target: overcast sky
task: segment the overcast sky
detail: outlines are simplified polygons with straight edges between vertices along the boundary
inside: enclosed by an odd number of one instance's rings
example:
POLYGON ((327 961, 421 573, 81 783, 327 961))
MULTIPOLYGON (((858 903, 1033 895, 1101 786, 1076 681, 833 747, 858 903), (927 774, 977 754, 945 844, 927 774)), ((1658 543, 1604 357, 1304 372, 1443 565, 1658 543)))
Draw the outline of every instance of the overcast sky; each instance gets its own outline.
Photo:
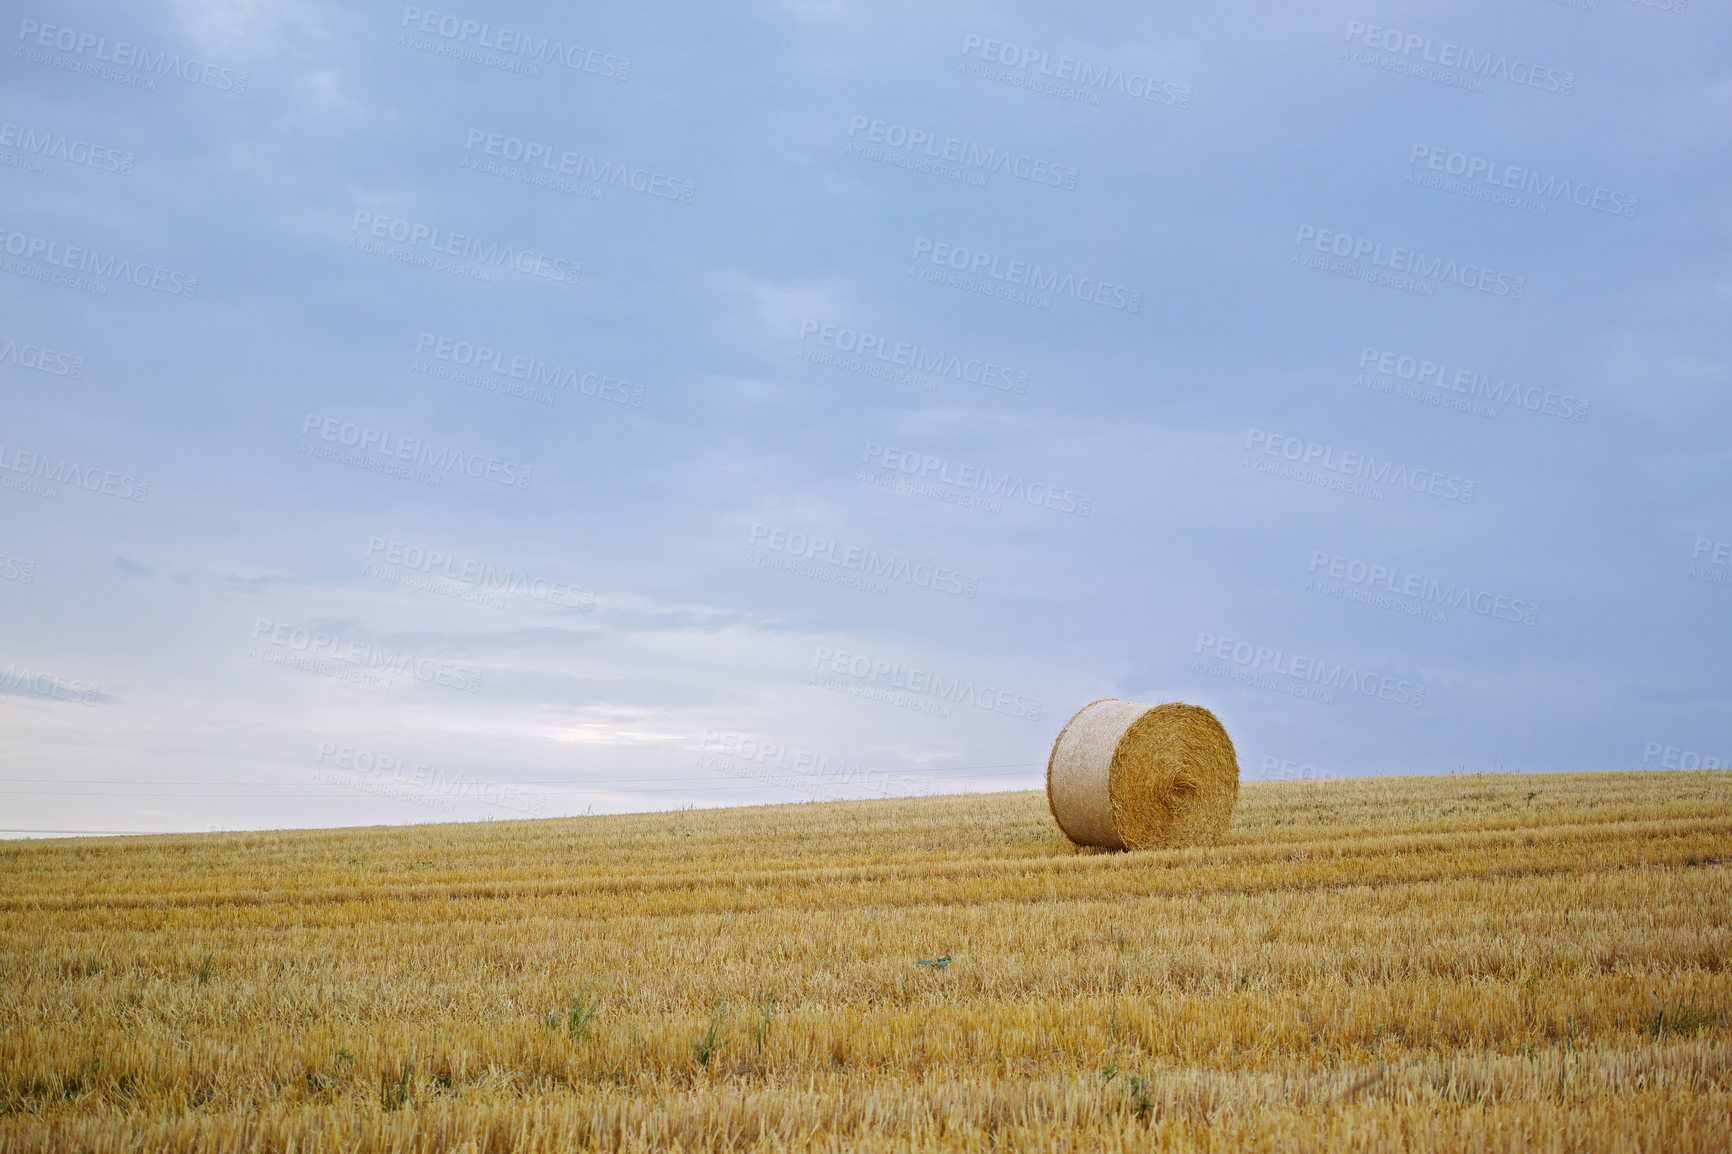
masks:
POLYGON ((1091 699, 1191 700, 1221 715, 1248 779, 1493 770, 1586 770, 1732 763, 1732 374, 1729 369, 1732 26, 1721 6, 1620 0, 1264 5, 903 5, 611 6, 171 0, 30 5, 14 11, 0 84, 0 767, 1 827, 16 832, 240 829, 457 820, 1037 787, 1057 728, 1091 699))

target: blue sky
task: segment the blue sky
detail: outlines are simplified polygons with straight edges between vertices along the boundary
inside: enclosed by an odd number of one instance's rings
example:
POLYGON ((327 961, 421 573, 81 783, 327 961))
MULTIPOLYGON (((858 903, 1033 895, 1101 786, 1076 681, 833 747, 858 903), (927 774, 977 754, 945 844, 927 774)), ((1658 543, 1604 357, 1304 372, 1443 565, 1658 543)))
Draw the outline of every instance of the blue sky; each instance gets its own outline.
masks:
POLYGON ((1 79, 0 766, 7 832, 237 829, 516 817, 1039 786, 1054 733, 1073 710, 1100 696, 1204 703, 1227 723, 1247 778, 1732 763, 1732 462, 1728 359, 1728 19, 1713 7, 1548 3, 1121 6, 777 4, 734 10, 185 1, 38 5, 13 16, 1 79))

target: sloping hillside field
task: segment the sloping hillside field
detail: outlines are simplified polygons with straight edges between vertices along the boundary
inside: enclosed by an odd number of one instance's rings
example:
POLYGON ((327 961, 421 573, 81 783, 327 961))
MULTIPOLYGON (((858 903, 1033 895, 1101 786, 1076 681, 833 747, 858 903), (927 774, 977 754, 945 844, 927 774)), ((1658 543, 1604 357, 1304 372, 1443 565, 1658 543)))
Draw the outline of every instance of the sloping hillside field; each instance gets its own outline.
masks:
POLYGON ((782 806, 533 822, 18 843, 0 845, 0 1149, 397 1150, 810 1149, 1726 1151, 1732 1141, 1732 773, 1706 772, 1410 777, 1246 785, 1228 837, 1212 849, 1122 853, 1077 851, 1056 831, 1041 793, 782 806))

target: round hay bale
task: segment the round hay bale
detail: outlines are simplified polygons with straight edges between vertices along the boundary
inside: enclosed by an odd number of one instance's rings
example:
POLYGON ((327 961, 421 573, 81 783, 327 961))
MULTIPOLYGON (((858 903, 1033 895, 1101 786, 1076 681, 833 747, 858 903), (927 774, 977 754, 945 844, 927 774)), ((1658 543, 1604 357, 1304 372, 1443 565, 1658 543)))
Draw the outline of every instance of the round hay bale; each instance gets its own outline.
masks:
POLYGON ((1234 747, 1222 724, 1209 709, 1180 702, 1155 705, 1110 698, 1087 704, 1068 721, 1056 739, 1048 766, 1047 787, 1050 810, 1061 829, 1076 844, 1122 849, 1161 848, 1213 843, 1226 830, 1238 797, 1239 773, 1234 747))

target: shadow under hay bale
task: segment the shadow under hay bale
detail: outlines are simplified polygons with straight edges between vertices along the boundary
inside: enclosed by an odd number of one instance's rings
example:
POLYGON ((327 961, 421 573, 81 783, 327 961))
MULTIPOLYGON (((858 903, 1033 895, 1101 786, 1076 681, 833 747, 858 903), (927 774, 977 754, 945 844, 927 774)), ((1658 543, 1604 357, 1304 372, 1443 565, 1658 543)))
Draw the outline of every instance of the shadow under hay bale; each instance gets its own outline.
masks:
POLYGON ((1226 830, 1238 799, 1239 771, 1233 744, 1218 718, 1206 708, 1179 702, 1155 705, 1110 698, 1092 702, 1077 712, 1058 734, 1048 765, 1047 790, 1050 809, 1061 830, 1076 844, 1119 849, 1166 848, 1213 843, 1226 830))

